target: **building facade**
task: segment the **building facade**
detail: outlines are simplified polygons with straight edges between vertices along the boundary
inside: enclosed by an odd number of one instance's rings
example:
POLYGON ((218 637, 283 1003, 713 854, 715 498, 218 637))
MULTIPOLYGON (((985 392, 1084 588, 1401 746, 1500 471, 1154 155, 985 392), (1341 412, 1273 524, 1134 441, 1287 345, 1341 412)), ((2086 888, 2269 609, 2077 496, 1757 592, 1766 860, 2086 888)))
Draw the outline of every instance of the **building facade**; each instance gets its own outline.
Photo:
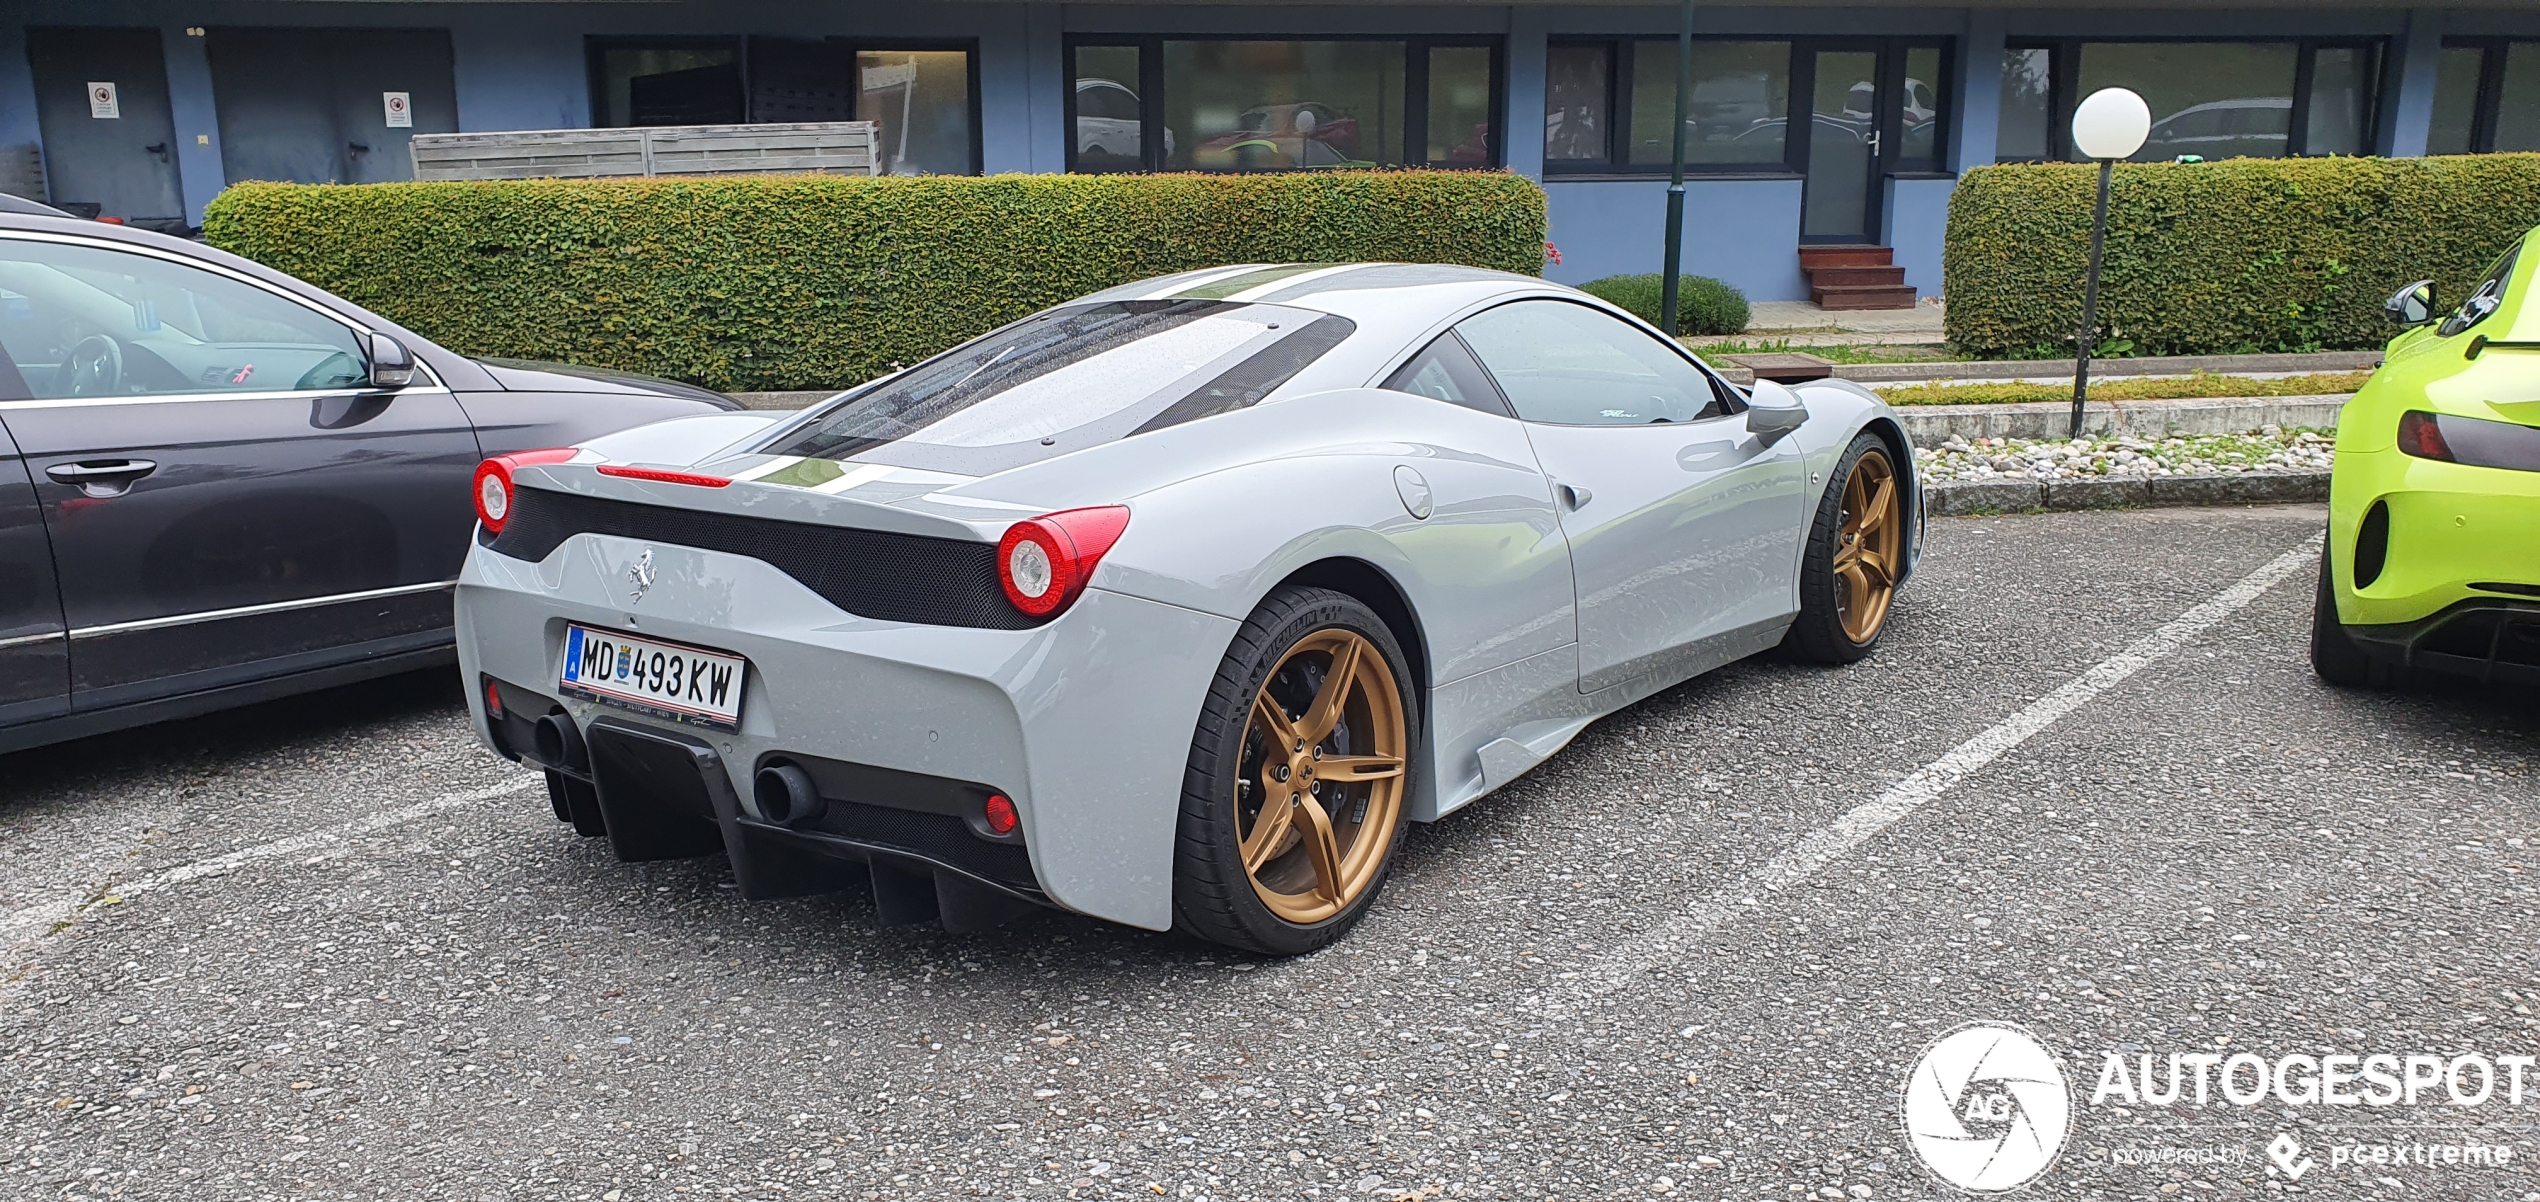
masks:
MULTIPOLYGON (((1315 170, 1368 164, 1512 169, 1544 183, 1560 260, 1547 274, 1569 282, 1658 267, 1677 58, 1675 5, 997 3, 945 0, 491 3, 300 0, 21 0, 0 17, 0 188, 142 222, 199 223, 205 203, 235 179, 367 182, 411 177, 407 138, 418 132, 853 119, 877 121, 890 173, 1315 170)), ((1723 278, 1760 300, 1806 297, 1796 249, 1805 244, 1885 244, 1918 295, 1939 294, 1942 227, 1957 173, 1974 164, 2069 157, 2063 130, 2078 97, 2117 84, 2145 94, 2156 121, 2142 158, 2540 151, 2540 6, 2526 3, 2407 6, 2355 3, 2205 4, 2133 9, 2043 0, 2007 6, 1700 4, 1688 136, 1687 270, 1723 278)))

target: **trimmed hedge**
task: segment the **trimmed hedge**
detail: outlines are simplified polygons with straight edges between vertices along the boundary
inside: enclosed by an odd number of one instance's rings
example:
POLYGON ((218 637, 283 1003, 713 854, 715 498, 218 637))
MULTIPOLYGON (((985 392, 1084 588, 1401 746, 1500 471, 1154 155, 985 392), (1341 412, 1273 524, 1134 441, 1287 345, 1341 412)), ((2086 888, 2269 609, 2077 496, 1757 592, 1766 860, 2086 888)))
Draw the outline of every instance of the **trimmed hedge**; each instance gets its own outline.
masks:
MULTIPOLYGON (((1743 332, 1750 318, 1749 304, 1742 291, 1711 277, 1684 275, 1679 277, 1678 335, 1723 335, 1743 332)), ((1582 290, 1621 307, 1655 326, 1662 315, 1663 277, 1661 273, 1607 276, 1581 286, 1582 290)))
MULTIPOLYGON (((2130 353, 2156 355, 2300 351, 2378 347, 2394 333, 2381 316, 2381 301, 2411 280, 2433 278, 2446 305, 2457 301, 2501 252, 2540 220, 2540 154, 2495 154, 2425 158, 2240 159, 2198 164, 2120 164, 2113 182, 2098 318, 2101 338, 2130 353)), ((2086 164, 1980 166, 1963 174, 1952 196, 1944 256, 1947 338, 1965 354, 2057 358, 2072 355, 2085 277, 2096 168, 2086 164)))
POLYGON ((203 233, 209 243, 310 281, 464 354, 555 360, 632 370, 732 391, 828 388, 857 382, 1058 302, 1110 286, 1182 270, 1241 262, 1445 261, 1539 275, 1547 225, 1544 192, 1528 179, 1505 173, 1404 171, 1313 174, 859 178, 815 175, 624 180, 544 180, 353 185, 238 184, 208 206, 203 233))

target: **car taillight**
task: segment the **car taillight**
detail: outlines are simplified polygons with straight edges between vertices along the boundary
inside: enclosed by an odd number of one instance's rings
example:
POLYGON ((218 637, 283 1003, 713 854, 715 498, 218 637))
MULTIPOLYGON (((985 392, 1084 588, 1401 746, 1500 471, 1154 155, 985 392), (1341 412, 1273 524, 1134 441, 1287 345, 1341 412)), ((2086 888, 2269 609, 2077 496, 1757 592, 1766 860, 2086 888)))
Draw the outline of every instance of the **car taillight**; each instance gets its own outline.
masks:
POLYGON ((2400 451, 2413 456, 2476 467, 2540 473, 2540 427, 2451 414, 2439 415, 2411 410, 2401 416, 2397 440, 2400 451))
POLYGON ((998 547, 999 581, 1009 602, 1026 615, 1045 618, 1062 610, 1079 595, 1102 557, 1111 549, 1126 528, 1131 512, 1124 506, 1104 506, 1056 512, 1016 523, 1003 535, 998 547))
POLYGON ((620 465, 607 465, 599 468, 599 473, 606 476, 714 488, 726 487, 733 482, 728 478, 681 471, 620 465))
POLYGON ((2400 451, 2412 456, 2450 462, 2457 461, 2445 439, 2435 415, 2417 411, 2404 412, 2399 423, 2397 441, 2400 451))
POLYGON ((514 492, 513 473, 518 467, 561 462, 573 458, 578 452, 572 448, 555 448, 510 453, 489 458, 481 463, 475 474, 472 489, 477 517, 488 533, 499 535, 513 508, 514 492))

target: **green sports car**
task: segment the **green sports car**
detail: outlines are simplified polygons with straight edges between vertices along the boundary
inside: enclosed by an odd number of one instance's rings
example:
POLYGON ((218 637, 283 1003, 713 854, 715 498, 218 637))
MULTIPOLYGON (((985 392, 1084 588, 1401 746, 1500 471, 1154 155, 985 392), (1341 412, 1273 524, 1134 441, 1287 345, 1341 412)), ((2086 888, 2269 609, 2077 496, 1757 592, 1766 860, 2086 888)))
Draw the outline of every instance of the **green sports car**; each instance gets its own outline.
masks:
POLYGON ((2507 251, 2455 311, 2439 314, 2430 280, 2405 287, 2386 304, 2392 320, 2409 329, 2390 342, 2384 364, 2344 408, 2338 428, 2327 535, 2314 613, 2311 658, 2319 677, 2342 686, 2386 683, 2413 669, 2431 670, 2524 687, 2540 686, 2540 300, 2532 285, 2540 270, 2540 229, 2507 251))

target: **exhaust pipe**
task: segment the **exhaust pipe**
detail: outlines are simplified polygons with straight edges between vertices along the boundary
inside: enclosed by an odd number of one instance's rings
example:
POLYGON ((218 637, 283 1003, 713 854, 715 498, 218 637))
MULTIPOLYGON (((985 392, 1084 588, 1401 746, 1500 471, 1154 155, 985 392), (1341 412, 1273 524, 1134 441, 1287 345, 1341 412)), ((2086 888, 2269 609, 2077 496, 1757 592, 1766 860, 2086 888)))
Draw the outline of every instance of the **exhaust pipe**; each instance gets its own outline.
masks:
POLYGON ((590 767, 586 746, 580 733, 568 714, 557 710, 542 717, 533 725, 533 745, 537 757, 547 765, 588 773, 590 767))
POLYGON ((825 812, 826 803, 809 774, 793 763, 777 762, 761 768, 753 778, 754 801, 761 815, 768 821, 786 826, 799 828, 816 822, 825 812))

